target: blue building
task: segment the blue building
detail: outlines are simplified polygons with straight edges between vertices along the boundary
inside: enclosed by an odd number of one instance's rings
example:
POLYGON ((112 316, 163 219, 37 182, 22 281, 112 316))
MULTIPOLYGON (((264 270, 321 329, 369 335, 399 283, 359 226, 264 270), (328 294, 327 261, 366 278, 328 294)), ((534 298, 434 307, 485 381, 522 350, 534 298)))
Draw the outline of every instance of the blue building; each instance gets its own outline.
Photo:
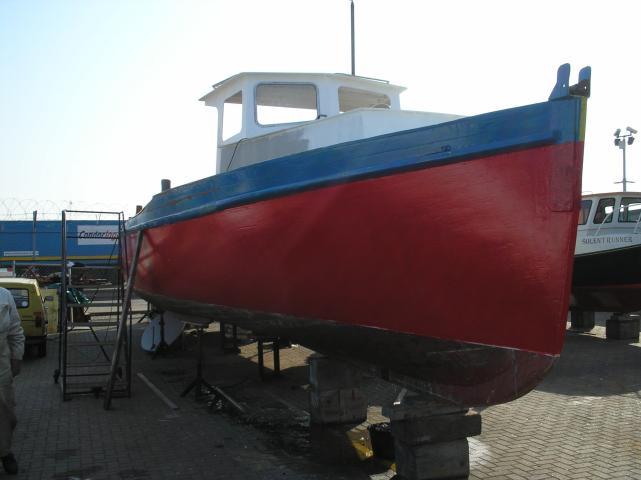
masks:
MULTIPOLYGON (((51 264, 61 261, 61 220, 43 220, 41 221, 0 221, 0 267, 5 267, 30 263, 43 264, 51 264)), ((118 220, 67 220, 67 239, 66 244, 68 260, 91 265, 111 265, 118 262, 118 220)))

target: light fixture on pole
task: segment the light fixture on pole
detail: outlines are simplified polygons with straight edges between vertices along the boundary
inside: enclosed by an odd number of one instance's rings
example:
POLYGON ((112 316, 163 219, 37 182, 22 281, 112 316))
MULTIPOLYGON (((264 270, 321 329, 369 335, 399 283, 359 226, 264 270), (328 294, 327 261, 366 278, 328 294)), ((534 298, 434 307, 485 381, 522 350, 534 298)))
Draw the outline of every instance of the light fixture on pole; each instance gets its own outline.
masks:
POLYGON ((614 133, 615 138, 614 142, 615 146, 618 146, 623 152, 623 178, 621 182, 614 182, 617 183, 622 183, 623 187, 623 192, 627 192, 627 183, 635 183, 626 179, 626 146, 633 144, 635 139, 634 135, 638 133, 637 130, 632 128, 628 126, 626 129, 628 133, 626 134, 621 134, 621 129, 617 129, 614 133))

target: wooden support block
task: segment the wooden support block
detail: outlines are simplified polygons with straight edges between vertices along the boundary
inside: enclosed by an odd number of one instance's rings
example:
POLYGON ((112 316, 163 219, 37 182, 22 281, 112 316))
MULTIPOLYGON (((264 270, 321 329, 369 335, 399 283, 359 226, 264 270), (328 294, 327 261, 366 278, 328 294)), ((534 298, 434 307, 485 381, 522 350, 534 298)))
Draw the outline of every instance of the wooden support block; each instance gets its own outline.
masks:
POLYGON ((466 414, 448 414, 391 422, 391 430, 394 438, 408 445, 416 445, 426 443, 447 442, 481 434, 481 416, 477 413, 468 411, 466 414))
POLYGON ((583 331, 587 332, 593 329, 595 325, 595 312, 589 311, 572 310, 570 313, 571 317, 571 329, 577 331, 583 331))
POLYGON ((362 381, 362 373, 349 365, 331 360, 322 355, 314 354, 309 359, 310 401, 310 413, 312 423, 321 424, 362 423, 367 417, 367 401, 362 395, 358 387, 362 381))
POLYGON ((311 387, 320 390, 337 390, 345 388, 354 388, 359 386, 362 382, 362 373, 359 371, 344 363, 338 362, 319 354, 312 354, 309 359, 309 379, 311 387))
POLYGON ((640 319, 639 315, 625 315, 613 314, 606 322, 606 338, 613 340, 627 340, 637 342, 639 341, 640 319))
POLYGON ((397 469, 397 473, 401 478, 409 480, 435 480, 468 478, 470 472, 469 461, 469 449, 468 442, 465 438, 448 442, 432 443, 417 445, 409 445, 399 441, 395 441, 395 453, 397 469))
POLYGON ((403 390, 395 402, 391 405, 384 405, 382 411, 383 415, 387 416, 391 421, 410 420, 447 414, 464 414, 467 410, 450 403, 446 403, 432 397, 420 395, 403 390))
POLYGON ((408 480, 428 480, 463 479, 469 477, 469 450, 467 437, 481 434, 481 416, 476 413, 433 397, 403 390, 391 405, 384 407, 383 414, 391 419, 391 431, 394 438, 394 446, 398 477, 408 480))
POLYGON ((367 418, 367 402, 358 389, 339 389, 341 390, 310 391, 310 410, 311 422, 315 424, 328 424, 361 423, 367 418))

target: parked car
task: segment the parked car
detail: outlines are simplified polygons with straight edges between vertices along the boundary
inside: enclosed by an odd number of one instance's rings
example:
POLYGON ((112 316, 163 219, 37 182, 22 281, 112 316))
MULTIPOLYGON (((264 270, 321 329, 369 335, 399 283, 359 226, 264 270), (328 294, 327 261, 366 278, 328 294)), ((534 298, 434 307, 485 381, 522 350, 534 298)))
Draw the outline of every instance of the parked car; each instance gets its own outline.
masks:
POLYGON ((37 348, 37 353, 39 357, 45 357, 47 348, 47 317, 46 312, 38 283, 35 279, 15 278, 0 278, 0 286, 10 291, 15 301, 17 309, 21 318, 22 325, 26 339, 26 346, 35 345, 37 348))

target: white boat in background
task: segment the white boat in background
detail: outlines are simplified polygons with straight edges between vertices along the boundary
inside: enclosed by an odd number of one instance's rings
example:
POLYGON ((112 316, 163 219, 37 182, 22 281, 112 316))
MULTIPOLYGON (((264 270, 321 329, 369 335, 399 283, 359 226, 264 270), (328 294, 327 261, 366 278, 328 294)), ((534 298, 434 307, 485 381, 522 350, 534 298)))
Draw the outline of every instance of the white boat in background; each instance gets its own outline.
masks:
POLYGON ((573 280, 573 296, 570 307, 577 310, 598 311, 630 312, 641 310, 641 192, 617 192, 583 195, 578 225, 573 280))

